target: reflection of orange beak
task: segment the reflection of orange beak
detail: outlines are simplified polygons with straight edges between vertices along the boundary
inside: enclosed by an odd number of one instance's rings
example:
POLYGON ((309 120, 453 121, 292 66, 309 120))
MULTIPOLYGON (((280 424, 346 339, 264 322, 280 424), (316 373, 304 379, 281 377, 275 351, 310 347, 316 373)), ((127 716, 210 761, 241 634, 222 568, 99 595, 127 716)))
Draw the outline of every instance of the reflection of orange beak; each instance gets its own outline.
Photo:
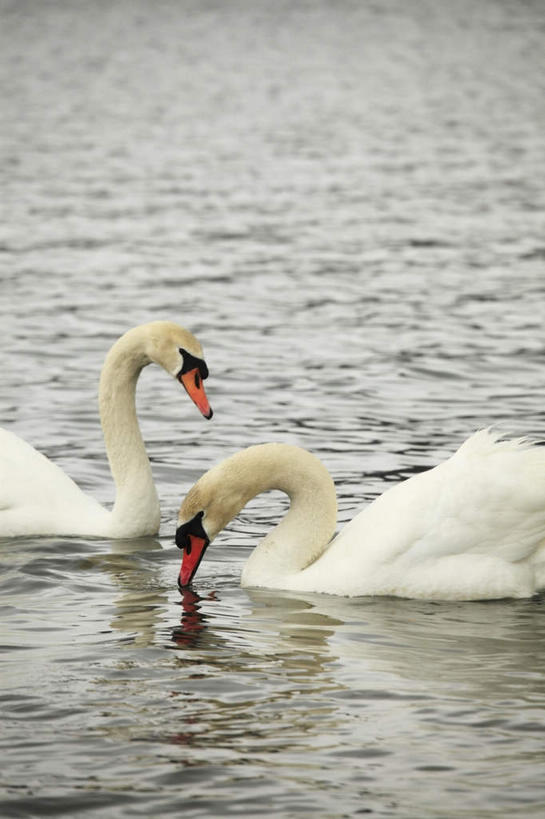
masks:
POLYGON ((211 419, 213 412, 210 406, 205 392, 202 378, 198 368, 194 368, 178 376, 181 383, 182 383, 188 394, 205 418, 211 419))

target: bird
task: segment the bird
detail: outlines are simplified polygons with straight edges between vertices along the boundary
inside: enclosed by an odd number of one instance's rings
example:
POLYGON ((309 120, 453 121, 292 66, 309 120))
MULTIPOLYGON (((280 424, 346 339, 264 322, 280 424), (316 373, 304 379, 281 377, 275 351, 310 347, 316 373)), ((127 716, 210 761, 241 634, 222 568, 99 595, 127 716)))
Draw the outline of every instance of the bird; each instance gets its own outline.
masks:
POLYGON ((157 533, 160 522, 160 507, 150 465, 137 419, 135 400, 136 384, 142 369, 153 361, 179 381, 205 418, 212 418, 212 412, 202 383, 209 375, 200 343, 189 331, 170 321, 153 321, 129 329, 113 344, 106 357, 99 382, 99 412, 109 464, 116 488, 115 501, 111 510, 104 507, 92 497, 84 493, 60 467, 11 431, 0 428, 0 537, 12 537, 41 535, 86 536, 102 538, 133 538, 157 533))
POLYGON ((243 568, 241 586, 330 594, 350 597, 382 595, 429 600, 474 600, 531 597, 545 587, 545 448, 525 439, 503 440, 495 430, 485 429, 473 433, 454 454, 438 465, 397 484, 366 506, 332 538, 336 525, 337 509, 335 484, 321 460, 304 449, 281 443, 258 444, 237 452, 207 471, 188 492, 180 507, 175 543, 184 551, 177 584, 181 590, 191 583, 208 545, 249 500, 267 489, 283 490, 291 501, 286 515, 253 550, 243 568))

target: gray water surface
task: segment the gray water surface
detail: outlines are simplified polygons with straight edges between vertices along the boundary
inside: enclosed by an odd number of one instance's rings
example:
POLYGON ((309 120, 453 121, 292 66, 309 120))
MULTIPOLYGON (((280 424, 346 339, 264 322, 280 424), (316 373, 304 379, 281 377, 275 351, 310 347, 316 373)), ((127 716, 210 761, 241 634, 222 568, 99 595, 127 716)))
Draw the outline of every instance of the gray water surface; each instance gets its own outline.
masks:
POLYGON ((544 599, 461 604, 240 590, 240 571, 251 549, 285 510, 285 499, 274 492, 254 500, 208 551, 194 586, 181 597, 175 586, 180 557, 173 540, 180 499, 204 470, 245 445, 272 440, 301 444, 321 457, 336 481, 341 525, 388 486, 449 456, 474 429, 493 424, 513 435, 545 436, 544 384, 545 356, 545 74, 543 70, 545 6, 540 0, 329 2, 53 1, 0 2, 1 70, 0 421, 61 465, 83 488, 108 505, 114 497, 97 416, 96 392, 103 356, 116 337, 137 322, 174 319, 200 336, 210 371, 207 389, 215 416, 207 423, 166 375, 150 366, 139 382, 138 410, 163 508, 158 538, 119 542, 61 538, 31 538, 0 542, 1 647, 0 814, 7 817, 272 816, 434 818, 544 816, 544 599))

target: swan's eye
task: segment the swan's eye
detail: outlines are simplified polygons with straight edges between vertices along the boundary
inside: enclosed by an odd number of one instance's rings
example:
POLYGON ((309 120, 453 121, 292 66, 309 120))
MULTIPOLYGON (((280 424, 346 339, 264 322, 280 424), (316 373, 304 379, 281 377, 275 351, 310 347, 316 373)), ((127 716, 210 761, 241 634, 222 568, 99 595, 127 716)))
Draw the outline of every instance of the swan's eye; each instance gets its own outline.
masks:
POLYGON ((182 358, 182 368, 179 374, 184 374, 194 369, 199 371, 201 379, 204 380, 208 377, 208 368, 205 361, 201 358, 197 357, 193 355, 183 348, 179 348, 179 352, 182 358))

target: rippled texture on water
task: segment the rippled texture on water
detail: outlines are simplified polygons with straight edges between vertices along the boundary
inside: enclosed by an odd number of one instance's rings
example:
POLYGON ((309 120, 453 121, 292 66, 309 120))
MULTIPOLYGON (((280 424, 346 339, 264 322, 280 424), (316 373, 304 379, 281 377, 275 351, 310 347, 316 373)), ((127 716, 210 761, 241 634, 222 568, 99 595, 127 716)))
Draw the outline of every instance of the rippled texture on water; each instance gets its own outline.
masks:
POLYGON ((54 538, 1 542, 1 816, 281 816, 480 817, 543 816, 544 600, 464 604, 377 599, 347 599, 240 590, 240 570, 250 550, 286 506, 276 494, 256 498, 208 552, 194 590, 181 598, 175 587, 179 556, 172 539, 180 497, 204 469, 243 446, 272 439, 304 445, 320 456, 337 481, 341 523, 391 484, 446 457, 474 429, 494 423, 515 434, 544 435, 545 157, 544 5, 538 0, 311 2, 128 0, 42 3, 4 0, 0 5, 2 103, 0 263, 0 311, 2 323, 0 421, 59 463, 83 487, 107 504, 114 497, 95 408, 100 365, 111 341, 131 325, 156 318, 175 319, 198 334, 205 347, 214 420, 207 424, 161 371, 146 370, 139 386, 139 412, 163 507, 160 538, 120 543, 54 538))

